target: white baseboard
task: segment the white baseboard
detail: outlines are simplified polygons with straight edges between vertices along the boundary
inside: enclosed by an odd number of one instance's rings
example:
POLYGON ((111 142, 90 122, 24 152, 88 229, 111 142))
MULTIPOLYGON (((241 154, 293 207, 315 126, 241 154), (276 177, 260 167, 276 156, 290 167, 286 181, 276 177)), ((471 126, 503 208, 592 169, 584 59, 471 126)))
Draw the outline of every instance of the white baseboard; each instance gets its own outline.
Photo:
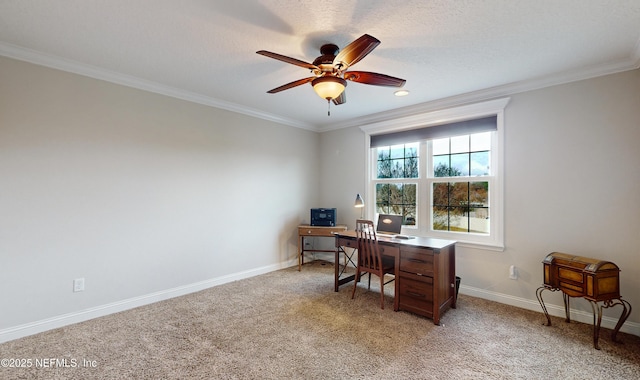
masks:
MULTIPOLYGON (((203 281, 141 296, 128 299, 50 318, 0 330, 0 343, 6 342, 53 329, 127 310, 199 291, 216 286, 297 265, 297 259, 281 263, 267 266, 203 281)), ((532 300, 489 291, 482 289, 461 285, 460 293, 530 310, 542 312, 541 308, 537 300, 532 300)), ((593 323, 593 314, 578 310, 571 310, 571 319, 589 324, 593 323)), ((635 335, 640 336, 640 324, 626 321, 620 331, 635 335)), ((564 317, 564 306, 547 304, 547 309, 550 315, 564 317)), ((613 329, 618 319, 603 317, 601 327, 613 329)), ((541 321, 545 318, 541 314, 541 321)))
MULTIPOLYGON (((546 323, 544 313, 539 302, 535 299, 532 300, 503 294, 477 288, 461 285, 459 290, 460 294, 468 295, 501 303, 526 309, 539 312, 541 313, 541 323, 546 323)), ((572 309, 571 308, 570 313, 571 320, 585 323, 593 325, 593 313, 572 309)), ((565 314, 564 304, 558 305, 550 304, 545 301, 545 305, 549 314, 553 316, 564 318, 565 314)), ((635 335, 640 336, 640 324, 633 322, 626 321, 619 331, 635 335)), ((601 324, 602 328, 614 329, 619 319, 603 316, 601 324)), ((623 311, 618 306, 618 310, 623 311)))
POLYGON ((196 292, 219 285, 242 279, 248 278, 292 266, 297 265, 297 260, 292 260, 287 262, 267 266, 224 276, 174 288, 149 294, 91 308, 50 318, 0 330, 0 343, 9 341, 57 328, 81 322, 119 312, 180 296, 196 292))

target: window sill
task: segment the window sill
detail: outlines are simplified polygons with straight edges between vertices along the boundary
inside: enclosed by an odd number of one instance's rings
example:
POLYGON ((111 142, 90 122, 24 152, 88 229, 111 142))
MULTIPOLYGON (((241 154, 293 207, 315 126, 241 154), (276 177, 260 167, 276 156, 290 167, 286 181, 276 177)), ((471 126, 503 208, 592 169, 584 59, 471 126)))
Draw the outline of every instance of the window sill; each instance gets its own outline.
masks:
POLYGON ((489 251, 502 252, 504 252, 505 248, 504 245, 483 244, 479 243, 465 242, 458 241, 455 246, 459 247, 477 249, 489 251))

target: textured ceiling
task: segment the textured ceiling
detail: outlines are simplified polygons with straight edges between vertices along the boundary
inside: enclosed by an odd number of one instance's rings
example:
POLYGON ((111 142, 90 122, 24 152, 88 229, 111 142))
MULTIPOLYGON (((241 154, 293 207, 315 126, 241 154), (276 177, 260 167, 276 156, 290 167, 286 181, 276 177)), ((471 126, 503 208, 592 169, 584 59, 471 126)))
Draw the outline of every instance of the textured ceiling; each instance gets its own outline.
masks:
POLYGON ((467 0, 463 1, 389 0, 327 1, 291 0, 234 1, 176 0, 0 0, 0 54, 260 117, 299 127, 320 131, 385 119, 443 105, 483 98, 640 67, 640 0, 467 0), (334 43, 342 47, 365 33, 375 36, 383 43, 355 66, 354 70, 378 72, 406 79, 410 96, 394 97, 394 88, 371 86, 350 82, 347 87, 347 103, 331 107, 331 116, 327 116, 327 102, 315 95, 309 83, 275 94, 266 94, 267 90, 310 75, 306 69, 259 55, 254 52, 264 49, 312 63, 323 43, 334 43))

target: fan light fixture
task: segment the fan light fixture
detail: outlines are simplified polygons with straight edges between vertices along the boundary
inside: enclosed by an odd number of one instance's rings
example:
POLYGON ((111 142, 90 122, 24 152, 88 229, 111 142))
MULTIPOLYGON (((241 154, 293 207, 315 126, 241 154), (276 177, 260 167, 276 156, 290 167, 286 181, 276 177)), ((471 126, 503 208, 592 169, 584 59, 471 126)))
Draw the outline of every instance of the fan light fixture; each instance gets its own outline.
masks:
POLYGON ((321 98, 329 100, 336 99, 341 95, 345 88, 347 84, 345 80, 339 77, 333 76, 323 76, 314 79, 311 83, 315 91, 321 98))
POLYGON ((311 83, 314 90, 321 98, 327 100, 329 110, 326 114, 330 115, 330 105, 332 101, 337 106, 346 103, 345 87, 348 81, 369 85, 399 87, 405 86, 406 80, 379 73, 360 71, 345 71, 352 67, 370 53, 380 44, 379 40, 369 34, 365 34, 341 49, 335 44, 325 44, 320 47, 320 56, 310 63, 294 58, 264 50, 260 50, 255 53, 303 68, 311 72, 313 76, 300 79, 275 88, 266 92, 273 94, 305 84, 311 83))

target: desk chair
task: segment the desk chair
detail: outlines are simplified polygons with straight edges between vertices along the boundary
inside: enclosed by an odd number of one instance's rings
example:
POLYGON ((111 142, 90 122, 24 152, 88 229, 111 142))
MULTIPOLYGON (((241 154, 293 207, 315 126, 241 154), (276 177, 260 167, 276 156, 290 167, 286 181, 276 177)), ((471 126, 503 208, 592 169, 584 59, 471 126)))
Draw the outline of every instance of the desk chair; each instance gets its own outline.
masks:
POLYGON ((394 273, 394 263, 383 260, 380 251, 373 222, 369 220, 362 220, 360 219, 356 221, 356 232, 358 247, 358 257, 357 264, 354 287, 352 294, 352 299, 354 298, 358 283, 362 275, 367 273, 369 274, 368 289, 370 289, 371 279, 371 274, 377 275, 380 279, 380 292, 381 308, 384 309, 384 285, 394 280, 395 278, 384 283, 384 278, 385 274, 394 273))

